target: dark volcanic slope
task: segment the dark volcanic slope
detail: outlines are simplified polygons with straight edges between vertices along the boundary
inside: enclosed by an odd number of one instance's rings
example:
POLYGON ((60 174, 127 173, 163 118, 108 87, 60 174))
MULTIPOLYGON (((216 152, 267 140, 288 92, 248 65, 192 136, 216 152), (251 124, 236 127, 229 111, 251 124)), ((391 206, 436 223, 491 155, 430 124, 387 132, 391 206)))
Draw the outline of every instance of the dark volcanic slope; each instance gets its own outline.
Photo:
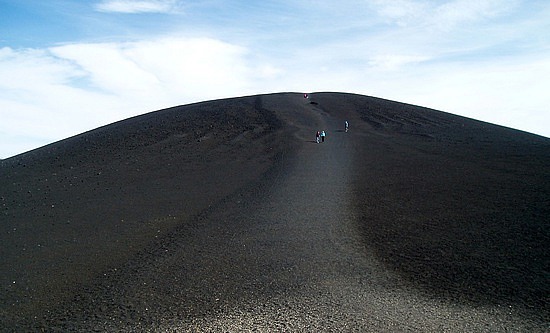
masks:
POLYGON ((2 210, 0 228, 1 242, 0 280, 2 291, 0 298, 0 322, 16 322, 22 318, 30 318, 56 306, 57 302, 69 298, 103 272, 121 264, 140 251, 150 240, 160 237, 177 225, 187 221, 267 171, 285 144, 280 139, 281 124, 271 111, 262 109, 256 97, 184 106, 155 112, 117 123, 2 161, 0 172, 0 198, 2 210))
POLYGON ((506 301, 549 314, 550 265, 547 247, 550 242, 550 139, 435 111, 373 98, 341 95, 337 98, 333 95, 320 95, 315 98, 328 109, 344 109, 357 110, 360 118, 359 128, 365 136, 364 148, 366 152, 356 166, 363 169, 357 195, 358 207, 363 213, 362 222, 363 234, 368 244, 374 247, 380 259, 413 282, 450 299, 467 299, 481 302, 506 301))
POLYGON ((277 94, 213 101, 163 110, 123 121, 0 162, 0 331, 57 330, 150 331, 241 331, 246 329, 296 331, 342 330, 407 331, 549 330, 550 265, 546 247, 549 243, 550 189, 550 139, 423 108, 364 96, 320 92, 305 99, 299 94, 277 94), (313 144, 315 130, 327 130, 327 143, 313 144), (351 121, 349 134, 342 131, 344 119, 351 121))

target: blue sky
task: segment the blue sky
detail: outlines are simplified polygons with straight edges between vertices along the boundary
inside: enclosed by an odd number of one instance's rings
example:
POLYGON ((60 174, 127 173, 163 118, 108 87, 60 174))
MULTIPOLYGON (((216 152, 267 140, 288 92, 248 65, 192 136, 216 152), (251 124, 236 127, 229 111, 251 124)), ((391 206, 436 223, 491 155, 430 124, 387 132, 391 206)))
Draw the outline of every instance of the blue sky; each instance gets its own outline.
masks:
POLYGON ((118 120, 167 107, 212 99, 284 91, 337 91, 357 93, 425 106, 550 137, 550 2, 545 0, 455 0, 445 1, 423 0, 258 1, 188 0, 11 0, 0 0, 0 158, 6 158, 118 120))

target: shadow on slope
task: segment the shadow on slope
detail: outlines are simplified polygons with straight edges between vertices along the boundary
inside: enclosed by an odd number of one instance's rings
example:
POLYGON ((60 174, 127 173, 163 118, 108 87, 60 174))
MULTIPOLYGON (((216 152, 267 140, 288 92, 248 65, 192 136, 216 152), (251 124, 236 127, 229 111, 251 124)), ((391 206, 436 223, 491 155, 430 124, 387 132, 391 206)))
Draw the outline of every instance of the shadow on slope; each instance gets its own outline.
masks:
POLYGON ((339 116, 355 117, 350 133, 362 137, 362 149, 356 153, 356 203, 361 215, 359 229, 368 248, 374 250, 381 261, 412 283, 449 300, 504 305, 515 311, 518 307, 546 320, 550 318, 550 263, 547 247, 550 242, 550 139, 433 110, 370 97, 342 94, 317 94, 315 99, 324 109, 339 116))

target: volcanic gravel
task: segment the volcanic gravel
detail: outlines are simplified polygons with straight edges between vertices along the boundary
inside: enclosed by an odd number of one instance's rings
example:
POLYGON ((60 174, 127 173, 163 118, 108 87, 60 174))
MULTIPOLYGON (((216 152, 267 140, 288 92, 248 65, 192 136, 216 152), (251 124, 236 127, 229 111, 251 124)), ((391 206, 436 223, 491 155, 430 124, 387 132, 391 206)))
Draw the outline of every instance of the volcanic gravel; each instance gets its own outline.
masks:
POLYGON ((0 161, 0 331, 161 332, 405 332, 412 331, 439 332, 548 332, 550 328, 549 290, 550 139, 429 109, 361 95, 330 93, 299 94, 284 93, 219 100, 171 108, 128 119, 4 160, 0 161), (325 130, 326 142, 316 144, 315 132, 325 130), (344 132, 344 120, 350 122, 349 132, 344 132))

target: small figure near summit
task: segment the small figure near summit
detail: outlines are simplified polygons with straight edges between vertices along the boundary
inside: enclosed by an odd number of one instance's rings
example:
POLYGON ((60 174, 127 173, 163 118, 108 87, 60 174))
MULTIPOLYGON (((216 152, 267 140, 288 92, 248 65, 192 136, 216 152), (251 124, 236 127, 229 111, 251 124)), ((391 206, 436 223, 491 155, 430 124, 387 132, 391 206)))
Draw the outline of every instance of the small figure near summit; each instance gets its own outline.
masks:
POLYGON ((320 141, 324 142, 325 140, 325 134, 326 136, 325 131, 322 131, 320 135, 322 140, 320 141))
POLYGON ((320 139, 320 133, 318 130, 316 133, 316 143, 319 143, 320 139))
POLYGON ((348 132, 349 126, 349 124, 347 120, 345 122, 345 132, 348 132))

